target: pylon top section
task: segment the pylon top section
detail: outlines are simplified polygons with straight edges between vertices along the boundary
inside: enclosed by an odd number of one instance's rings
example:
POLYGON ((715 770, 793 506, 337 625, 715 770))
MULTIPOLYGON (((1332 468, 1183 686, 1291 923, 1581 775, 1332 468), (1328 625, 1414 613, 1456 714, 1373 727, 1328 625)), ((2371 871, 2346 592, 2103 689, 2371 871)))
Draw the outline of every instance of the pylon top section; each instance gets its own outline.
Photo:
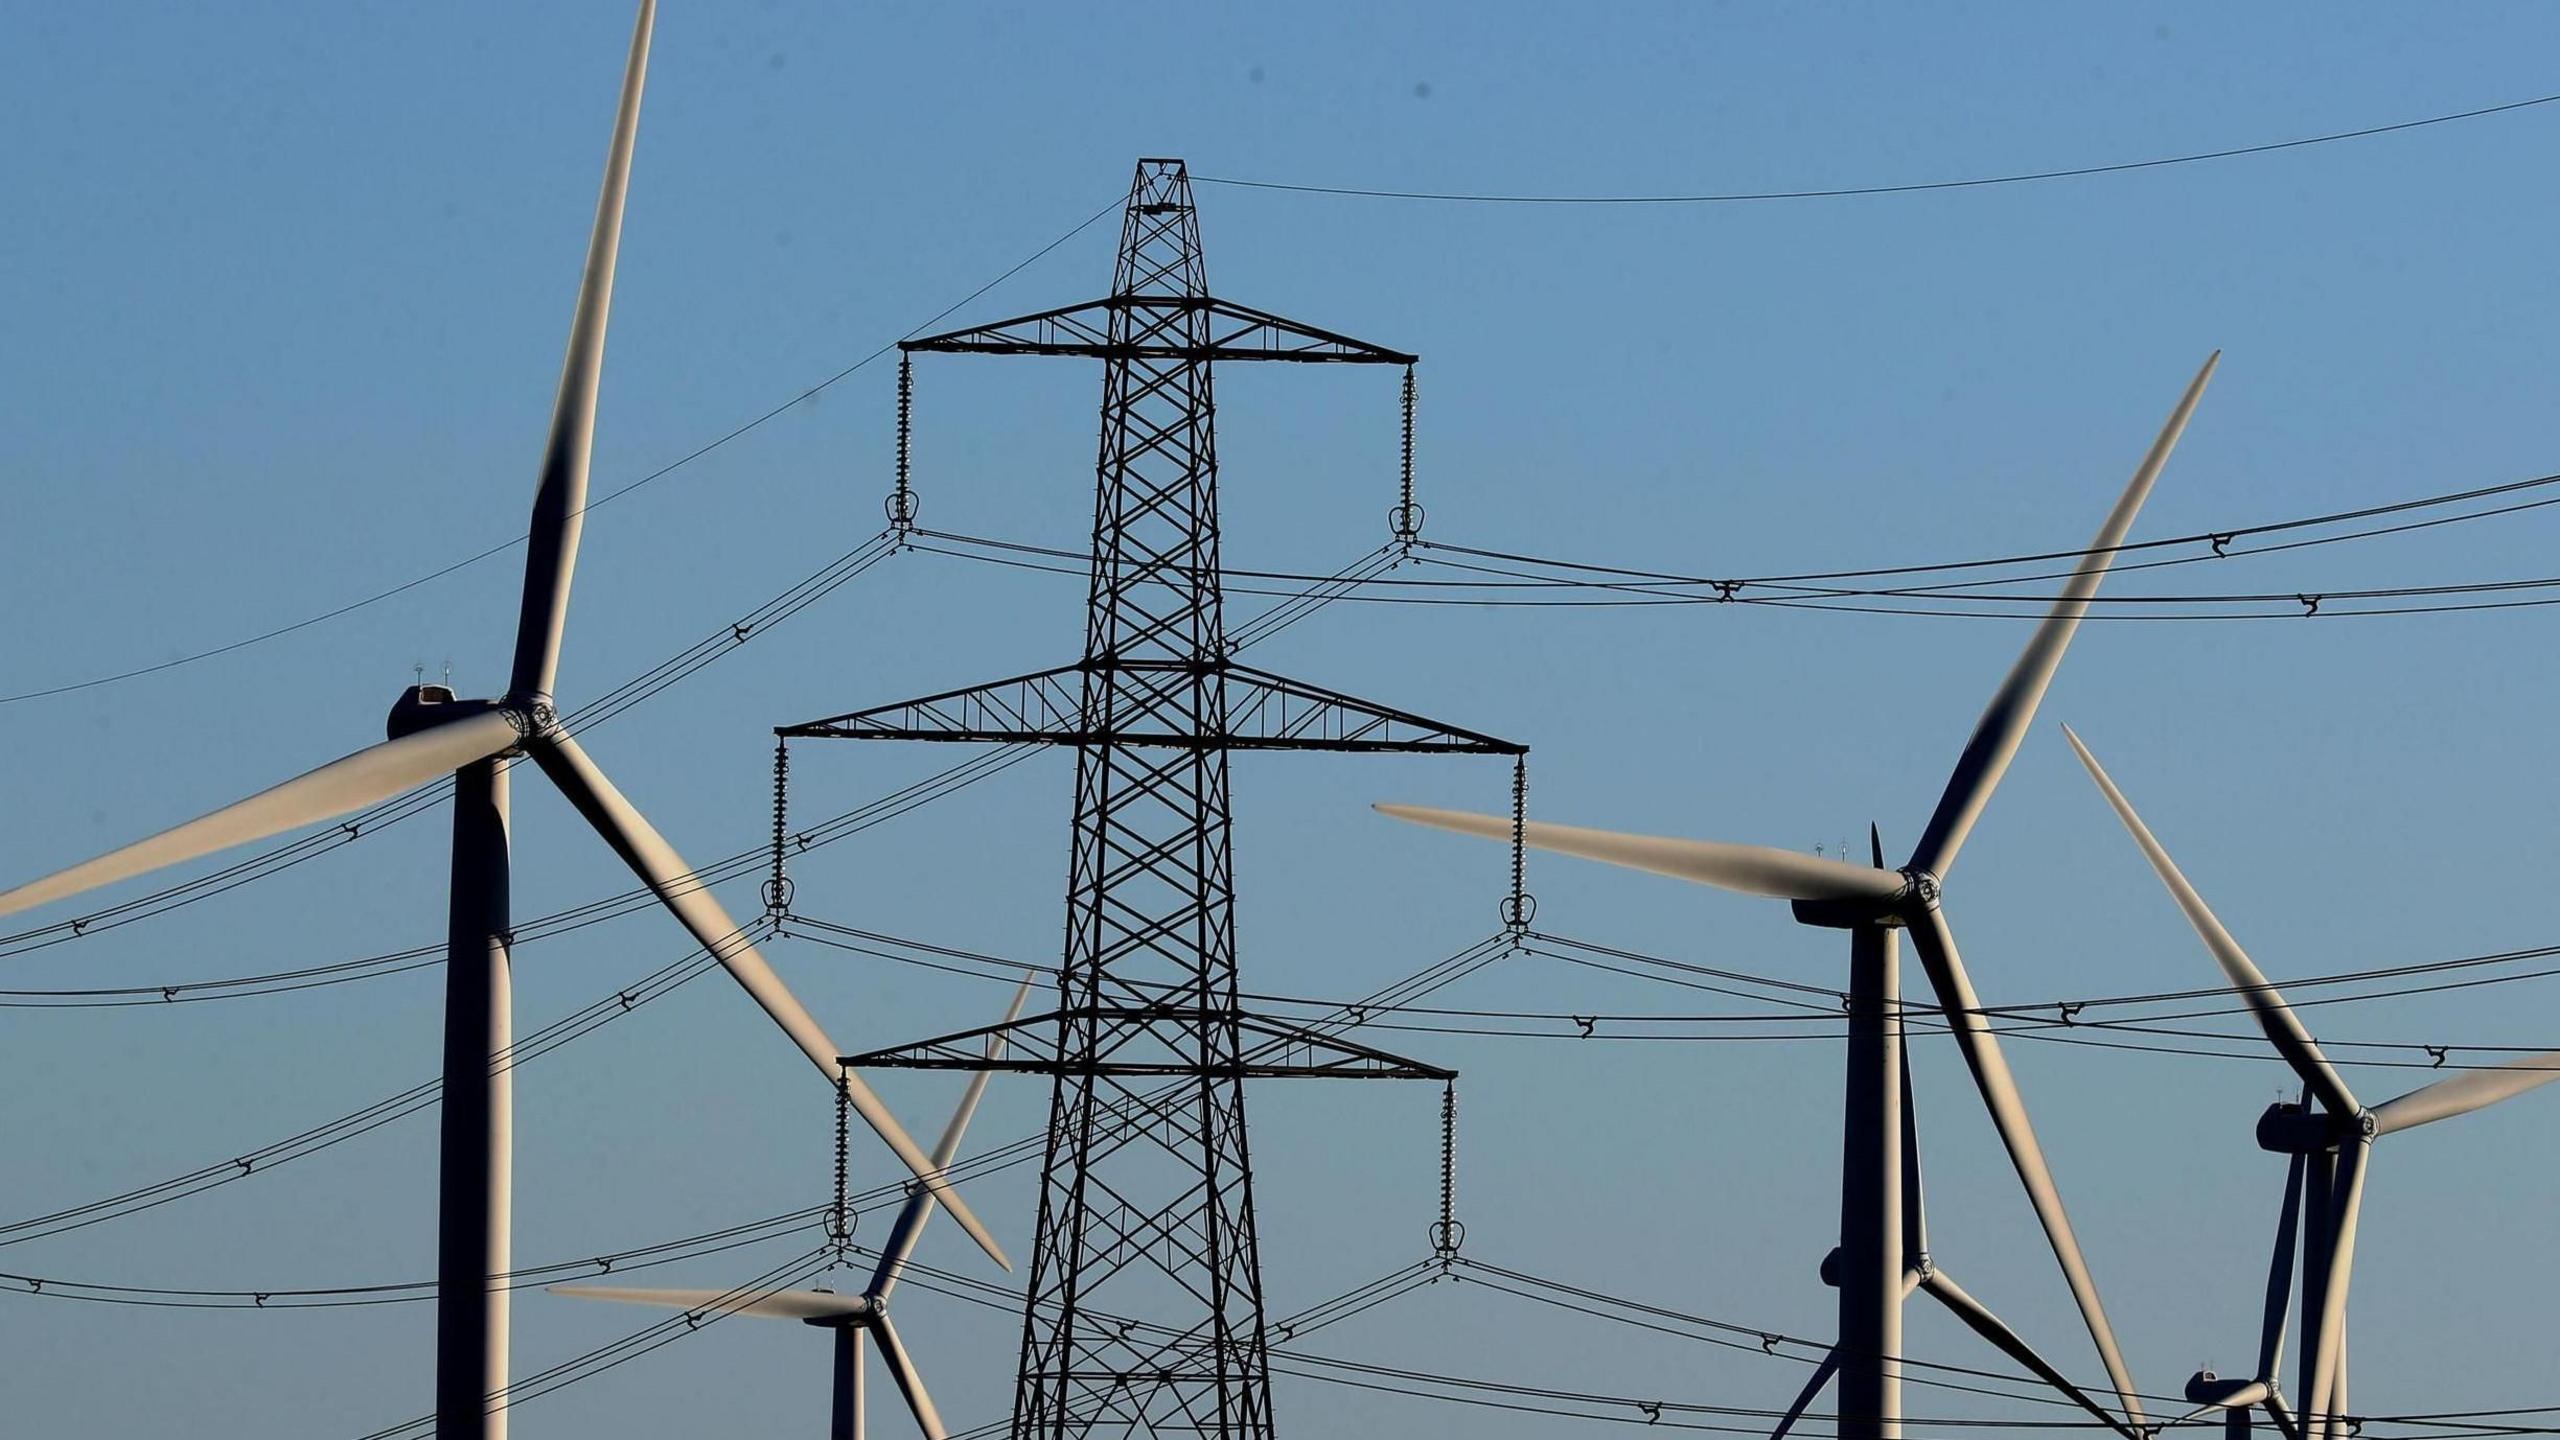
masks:
POLYGON ((1124 216, 1124 228, 1114 280, 1114 294, 1121 296, 1162 295, 1206 297, 1208 293, 1198 222, 1185 162, 1179 159, 1143 159, 1138 162, 1124 216))
POLYGON ((899 348, 908 353, 1027 354, 1149 361, 1270 361, 1413 365, 1417 356, 1209 295, 1197 218, 1184 161, 1175 158, 1139 161, 1126 207, 1111 296, 983 325, 904 341, 899 348))

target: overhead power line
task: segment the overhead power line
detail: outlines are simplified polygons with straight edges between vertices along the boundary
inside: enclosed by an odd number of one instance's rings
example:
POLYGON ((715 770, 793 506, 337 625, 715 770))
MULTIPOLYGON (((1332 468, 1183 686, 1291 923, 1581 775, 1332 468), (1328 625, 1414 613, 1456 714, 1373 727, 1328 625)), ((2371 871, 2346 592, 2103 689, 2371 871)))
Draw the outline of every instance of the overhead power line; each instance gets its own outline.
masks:
MULTIPOLYGON (((293 867, 433 807, 452 792, 448 777, 210 873, 87 915, 0 936, 0 960, 164 913, 293 867)), ((589 729, 663 692, 818 601, 901 548, 895 530, 883 530, 752 610, 565 717, 571 728, 589 729)), ((74 991, 0 991, 0 1006, 145 1004, 284 991, 373 978, 433 964, 442 947, 432 945, 325 966, 222 981, 74 991)), ((1345 594, 1344 577, 1373 572, 1382 555, 1376 550, 1333 575, 1291 592, 1240 626, 1231 648, 1239 653, 1303 621, 1345 594)), ((1000 746, 876 802, 899 814, 1024 758, 1038 746, 1000 746)), ((544 933, 560 933, 656 903, 644 888, 526 922, 518 935, 546 926, 544 933)), ((769 853, 760 847, 699 868, 690 878, 715 884, 762 860, 769 853)), ((832 839, 875 822, 858 809, 819 826, 832 839)))
MULTIPOLYGON (((0 1272, 0 1290, 53 1299, 155 1308, 254 1309, 338 1308, 433 1301, 440 1287, 435 1279, 325 1287, 268 1287, 252 1289, 210 1289, 139 1286, 0 1272)), ((814 1225, 830 1213, 832 1201, 757 1220, 650 1245, 511 1270, 489 1277, 492 1284, 512 1291, 535 1287, 565 1279, 624 1274, 770 1242, 814 1225)), ((890 1186, 877 1210, 900 1195, 897 1187, 890 1186)))
MULTIPOLYGON (((1363 1024, 1377 1030, 1527 1040, 1716 1043, 1835 1042, 1845 1034, 1842 992, 1729 969, 1717 969, 1533 930, 1517 938, 1519 953, 1636 978, 1700 989, 1780 1008, 1728 1013, 1683 1014, 1469 1008, 1352 1002, 1246 991, 1239 998, 1280 1007, 1359 1012, 1363 1024), (1769 1033, 1686 1033, 1658 1028, 1681 1025, 1781 1026, 1769 1033), (1731 984, 1702 984, 1660 972, 1667 970, 1721 977, 1731 984), (1632 971, 1610 959, 1659 968, 1632 971)), ((2180 1028, 2163 1022, 2250 1015, 2226 987, 2195 990, 1980 1006, 1999 1033, 2044 1042, 2175 1053, 2256 1063, 2279 1061, 2262 1047, 2257 1034, 2180 1028), (2127 1019, 2081 1018, 2090 1009, 2208 999, 2210 1005, 2127 1019), (2103 1041, 2103 1033, 2230 1042, 2238 1052, 2103 1041)), ((781 918, 776 933, 876 959, 1010 985, 1027 972, 1054 974, 1052 967, 835 923, 797 912, 781 918)), ((2410 1059, 2347 1057, 2341 1063, 2366 1067, 2454 1071, 2506 1068, 2513 1062, 2474 1063, 2452 1057, 2542 1054, 2547 1047, 2321 1038, 2329 1051, 2401 1051, 2410 1059)), ((2559 945, 2289 979, 2290 990, 2442 974, 2560 957, 2559 945)), ((2560 976, 2560 966, 2448 980, 2295 1001, 2295 1011, 2560 976)), ((1945 1033, 1936 1005, 1913 1004, 1907 1022, 1915 1033, 1945 1033)))
POLYGON ((2560 101, 2559 93, 2427 117, 2303 137, 2126 161, 1925 181, 1847 186, 1805 186, 1749 191, 1588 195, 1437 191, 1286 182, 1237 177, 1195 176, 1197 183, 1260 190, 1394 200, 1476 204, 1642 206, 1720 204, 1885 196, 2001 187, 2141 171, 2310 148, 2523 111, 2560 101))
MULTIPOLYGON (((319 1152, 436 1105, 442 1098, 442 1080, 425 1081, 390 1097, 297 1134, 174 1177, 83 1204, 0 1225, 0 1248, 145 1211, 273 1169, 276 1165, 319 1152)), ((505 1069, 559 1047, 718 967, 717 959, 700 949, 517 1040, 496 1060, 505 1069)), ((980 754, 951 768, 801 832, 808 848, 817 848, 876 825, 1017 763, 1036 751, 1036 746, 1013 746, 980 754)), ((689 880, 699 886, 719 882, 697 871, 689 880)), ((749 871, 733 868, 719 879, 733 879, 749 871)))
MULTIPOLYGON (((2051 596, 1986 590, 2073 577, 2081 568, 2020 574, 1973 574, 2062 560, 2100 564, 2124 554, 2181 547, 2194 551, 2113 567, 2125 571, 2164 569, 2318 547, 2495 518, 2560 505, 2560 495, 2274 543, 2242 546, 2240 540, 2431 509, 2560 485, 2558 474, 2311 516, 2119 545, 2098 552, 2058 551, 1823 571, 1716 578, 1417 539, 1397 554, 1457 575, 1391 575, 1381 566, 1322 575, 1286 570, 1224 568, 1227 594, 1274 594, 1252 580, 1329 587, 1328 597, 1369 603, 1497 608, 1628 608, 1658 605, 1743 605, 1943 618, 2041 620, 2051 596), (1904 583, 1864 586, 1815 582, 1894 578, 1904 583)), ((2472 599, 2560 588, 2560 575, 2429 585, 2334 587, 2314 591, 2218 592, 2091 596, 2092 620, 2262 620, 2444 613, 2546 607, 2560 598, 2472 599), (2176 604, 2259 608, 2163 614, 2158 607, 2176 604), (2431 602, 2401 605, 2375 604, 2386 599, 2431 602)), ((1082 577, 1091 560, 1079 550, 946 531, 917 530, 915 549, 962 560, 1082 577)))
MULTIPOLYGON (((79 1205, 0 1224, 0 1248, 136 1214, 274 1169, 277 1165, 314 1154, 436 1105, 441 1100, 442 1080, 428 1080, 384 1100, 295 1135, 173 1177, 79 1205)), ((714 969, 718 963, 707 951, 700 950, 517 1040, 496 1062, 504 1068, 557 1048, 714 969)), ((1482 939, 1318 1020, 1315 1028, 1354 1029, 1374 1010, 1420 998, 1472 974, 1508 952, 1507 935, 1482 939)), ((955 1182, 1038 1158, 1046 1141, 1045 1130, 954 1165, 948 1172, 955 1182)), ((1033 747, 1009 747, 1029 754, 1033 747)))
MULTIPOLYGON (((634 492, 730 444, 863 369, 895 350, 900 340, 913 338, 1022 272, 1121 206, 1116 198, 1007 269, 901 335, 761 413, 675 459, 589 501, 579 513, 584 514, 634 492)), ((83 691, 159 673, 251 647, 330 621, 439 580, 521 545, 526 537, 517 535, 404 582, 266 630, 169 659, 98 676, 0 696, 1 705, 83 691)))
MULTIPOLYGON (((2560 486, 2560 472, 2329 512, 2138 541, 2097 549, 2051 549, 1994 556, 1809 571, 1700 575, 1451 544, 1416 537, 1412 548, 1598 575, 1605 580, 1577 582, 1560 577, 1538 576, 1512 588, 1573 588, 1576 584, 1723 590, 1850 580, 1914 577, 2105 557, 2111 574, 2320 546, 2502 516, 2560 504, 2560 495, 2433 519, 2261 547, 2229 549, 2238 540, 2379 518, 2560 486), (2127 565, 2111 563, 2119 557, 2158 550, 2201 546, 2208 552, 2127 565)), ((916 536, 1089 564, 1090 552, 920 528, 916 536)), ((1249 579, 1340 582, 1344 576, 1221 566, 1222 575, 1249 579)), ((1360 582, 1384 588, 1456 588, 1475 582, 1407 577, 1386 577, 1360 582)), ((2084 572, 2075 569, 1971 581, 1972 585, 2024 583, 2031 580, 2068 579, 2084 572)), ((1908 585, 1846 591, 1842 593, 1893 595, 1920 593, 1932 587, 1908 585)))
MULTIPOLYGON (((83 915, 0 935, 0 958, 8 958, 157 916, 283 871, 436 807, 452 793, 454 781, 446 776, 213 871, 83 915)), ((657 696, 812 605, 899 550, 893 534, 885 529, 791 584, 770 599, 562 718, 571 730, 589 730, 657 696)))

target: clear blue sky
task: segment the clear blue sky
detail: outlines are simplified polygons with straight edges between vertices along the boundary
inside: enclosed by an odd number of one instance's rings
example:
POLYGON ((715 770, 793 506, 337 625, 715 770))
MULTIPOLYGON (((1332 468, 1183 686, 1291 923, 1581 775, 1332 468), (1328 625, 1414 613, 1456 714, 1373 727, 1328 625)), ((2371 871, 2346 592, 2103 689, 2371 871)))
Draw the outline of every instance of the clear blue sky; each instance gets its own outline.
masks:
MULTIPOLYGON (((2087 535, 2196 363, 2221 346, 2224 370, 2136 535, 2183 535, 2552 471, 2551 109, 2307 152, 2014 189, 1745 207, 1473 210, 1202 187, 1211 277, 1222 294, 1422 353, 1421 482, 1437 539, 1704 573, 1812 569, 2068 547, 2087 535)), ((1200 174, 1423 188, 1589 191, 1799 188, 2078 165, 2347 129, 2548 93, 2560 18, 2544 7, 2052 6, 1192 7, 669 5, 660 19, 603 397, 598 486, 640 477, 856 360, 1111 201, 1136 155, 1186 155, 1200 174)), ((0 13, 0 573, 8 576, 0 691, 146 664, 308 615, 502 540, 522 525, 629 24, 623 4, 14 6, 0 13)), ((2075 722, 2269 972, 2302 975, 2546 943, 2548 610, 2398 620, 2088 627, 1948 898, 1990 1002, 2205 985, 2210 967, 2049 724, 2075 722)), ((1262 664, 1535 743, 1534 803, 1548 818, 1811 847, 1878 823, 1906 847, 2022 626, 1739 609, 1493 612, 1340 606, 1267 647, 1262 664)), ((1839 1053, 1835 1044, 1640 1044, 1382 1036, 1465 1071, 1461 1212, 1482 1258, 1792 1334, 1828 1333, 1839 1053)), ((0 707, 0 879, 48 870, 366 743, 417 663, 481 694, 501 683, 519 563, 512 553, 323 627, 133 683, 0 707)), ((127 1010, 0 1010, 0 1224, 213 1163, 401 1090, 435 1071, 440 998, 435 971, 267 999, 127 1010)), ((813 1202, 827 1184, 827 1098, 757 1013, 715 976, 518 1072, 519 1262, 620 1250, 813 1202)), ((2172 1393, 2199 1361, 2244 1370, 2280 1167, 2248 1140, 2276 1067, 2023 1043, 2011 1049, 2143 1388, 2172 1393)), ((1071 658, 1081 586, 909 554, 594 738, 596 756, 697 860, 757 842, 773 725, 1071 658)), ((2542 1301, 2560 1282, 2544 1233, 2559 1099, 2545 1094, 2385 1145, 2367 1208, 2354 1320, 2356 1408, 2385 1413, 2560 1402, 2542 1301)), ((573 611, 563 699, 601 693, 875 530, 891 452, 891 371, 881 364, 594 517, 573 611)), ((0 1429, 34 1434, 354 1435, 427 1409, 430 1306, 228 1314, 0 1298, 0 1429)), ((1360 994, 1490 930, 1500 852, 1375 821, 1371 798, 1499 807, 1494 763, 1251 757, 1237 766, 1247 985, 1315 997, 1360 994)), ((404 1281, 431 1275, 432 1115, 150 1214, 0 1251, 0 1270, 124 1284, 241 1290, 404 1281)), ((427 819, 171 917, 7 962, 0 989, 182 982, 371 955, 441 935, 443 824, 427 819)), ((810 860, 800 906, 827 919, 1047 961, 1056 953, 1070 769, 1054 755, 810 860)), ((1303 1085, 1256 1094, 1265 1266, 1275 1311, 1313 1302, 1421 1254, 1433 1199, 1435 1095, 1303 1085)), ((1396 456, 1391 373, 1221 377, 1230 562, 1327 570, 1381 540, 1396 456)), ((916 476, 932 524, 1073 546, 1087 523, 1095 375, 1077 364, 938 360, 920 371, 916 476)), ((1772 1407, 1803 1372, 1442 1285, 1327 1332, 1317 1350, 1560 1388, 1772 1407)), ((518 1412, 521 1434, 604 1435, 820 1424, 825 1343, 799 1328, 731 1323, 518 1412)), ((1919 1060, 1937 1254, 1969 1287, 2079 1375, 2097 1368, 1961 1071, 1936 1043, 1919 1060)), ((1533 867, 1544 929, 1834 985, 1841 947, 1764 905, 1558 861, 1533 867)), ((2150 589, 2325 590, 2547 574, 2551 521, 2527 517, 2146 579, 2150 589)), ((774 958, 848 1045, 883 1044, 993 1019, 1000 989, 785 943, 774 958)), ((681 955, 675 928, 651 913, 522 950, 517 1015, 529 1030, 681 955)), ((2477 1045, 2552 1043, 2552 992, 2524 983, 2348 1007, 2323 1035, 2477 1045)), ((901 1323, 956 1426, 1006 1406, 1017 1322, 912 1292, 901 1323)), ((562 805, 526 784, 516 807, 519 915, 557 911, 628 883, 562 805)), ((1582 1012, 1723 1009, 1718 999, 1522 958, 1447 993, 1446 1004, 1582 1012)), ((1285 1428, 1525 1437, 1574 1427, 1284 1380, 1285 1428)), ((959 757, 851 746, 800 752, 802 813, 831 814, 959 757)), ((1100 294, 1111 257, 1103 223, 970 308, 981 319, 1100 294)), ((516 1307, 520 1375, 649 1318, 532 1293, 516 1307)), ((1037 1126, 1037 1087, 998 1083, 979 1125, 990 1144, 1037 1126)), ((1028 1254, 1031 1193, 1015 1171, 976 1202, 1028 1254)), ((883 1080, 912 1129, 938 1125, 950 1076, 883 1080)), ((1990 1366, 1971 1337, 1915 1309, 1916 1354, 1990 1366)), ((764 1264, 748 1251, 658 1273, 722 1285, 764 1264)), ((1978 1397, 1914 1390, 1915 1414, 2005 1414, 1978 1397)), ((946 1225, 926 1256, 983 1271, 946 1225)))

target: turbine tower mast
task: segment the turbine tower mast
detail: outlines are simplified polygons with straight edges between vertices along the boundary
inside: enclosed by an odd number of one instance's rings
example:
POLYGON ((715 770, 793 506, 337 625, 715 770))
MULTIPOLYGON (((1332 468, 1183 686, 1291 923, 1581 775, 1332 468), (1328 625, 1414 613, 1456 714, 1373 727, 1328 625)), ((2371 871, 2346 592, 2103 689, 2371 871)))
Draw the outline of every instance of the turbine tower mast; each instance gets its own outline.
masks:
POLYGON ((989 1059, 983 1030, 848 1059, 848 1065, 1015 1069, 1053 1076, 1052 1107, 1011 1434, 1021 1440, 1103 1433, 1272 1437, 1263 1291, 1242 1080, 1269 1075, 1447 1079, 1451 1073, 1245 1012, 1239 1003, 1228 754, 1251 749, 1522 754, 1521 747, 1233 664, 1222 618, 1213 365, 1242 359, 1412 366, 1416 357, 1213 298, 1207 289, 1198 221, 1183 161, 1140 160, 1126 208, 1112 292, 1106 299, 905 343, 905 350, 1101 358, 1104 376, 1085 656, 1076 665, 778 730, 780 736, 1055 743, 1078 753, 1065 952, 1058 1009, 1014 1024, 1005 1059, 989 1059))

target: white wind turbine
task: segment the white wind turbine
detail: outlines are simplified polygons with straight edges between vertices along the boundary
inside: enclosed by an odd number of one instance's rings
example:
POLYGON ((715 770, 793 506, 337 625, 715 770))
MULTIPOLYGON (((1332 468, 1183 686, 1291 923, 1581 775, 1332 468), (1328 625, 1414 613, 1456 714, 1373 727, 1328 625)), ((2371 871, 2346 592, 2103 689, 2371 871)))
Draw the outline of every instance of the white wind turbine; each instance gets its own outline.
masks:
MULTIPOLYGON (((2301 1426, 2332 1437, 2345 1435, 2346 1426, 2346 1311, 2363 1191, 2375 1141, 2388 1134, 2471 1112, 2560 1078, 2560 1050, 2458 1074, 2367 1109, 2359 1102, 2286 1001, 2214 915, 2079 737, 2064 726, 2066 738, 2269 1040, 2321 1105, 2316 1114, 2307 1103, 2272 1105, 2258 1120, 2255 1139, 2262 1149, 2293 1156, 2304 1172, 2303 1340, 2301 1426)), ((2273 1384, 2271 1361, 2254 1383, 2273 1384)))
MULTIPOLYGON (((1906 1264, 1904 1295, 1924 1292, 1975 1333, 2129 1440, 2147 1438, 2104 1408, 1966 1290, 1937 1262, 1928 1242, 1923 1181, 1915 1110, 1906 1052, 1900 1068, 1903 1252, 1906 1264)), ((1821 1361, 1773 1431, 1770 1440, 1783 1440, 1810 1404, 1838 1372, 1841 1357, 1836 1345, 1821 1361)), ((1839 1286, 1841 1251, 1835 1248, 1826 1258, 1821 1271, 1826 1285, 1839 1286)))
MULTIPOLYGON (((865 1335, 876 1337, 882 1357, 926 1440, 947 1440, 947 1431, 919 1373, 889 1318, 889 1297, 937 1203, 931 1190, 914 1187, 881 1250, 871 1281, 860 1294, 849 1295, 821 1289, 779 1291, 740 1304, 728 1303, 736 1292, 704 1289, 611 1287, 569 1283, 548 1287, 553 1294, 698 1312, 792 1319, 834 1332, 829 1440, 862 1440, 865 1428, 863 1390, 865 1335)), ((974 1075, 935 1149, 935 1169, 948 1169, 993 1071, 981 1070, 974 1075)), ((1026 976, 1003 1020, 1008 1025, 1017 1018, 1033 982, 1026 976)), ((1000 1032, 988 1038, 985 1055, 990 1062, 1000 1058, 1004 1043, 1000 1032)))
POLYGON ((2185 1398, 2199 1408, 2171 1423, 2170 1429, 2188 1425, 2214 1409, 2224 1412, 2228 1440, 2246 1440, 2251 1432, 2250 1411, 2263 1410, 2287 1440, 2302 1440, 2299 1420, 2292 1412, 2279 1384, 2297 1253, 2307 1158, 2298 1152, 2291 1157, 2264 1297, 2260 1347, 2255 1371, 2250 1379, 2225 1378, 2208 1369, 2195 1372, 2185 1385, 2185 1398))
MULTIPOLYGON (((1522 836, 1529 845, 1747 894, 1790 900, 1799 922, 1851 931, 1848 1082, 1845 1102, 1839 1334, 1840 1430, 1843 1440, 1897 1435, 1900 1413, 1901 1306, 1906 1282, 1901 1186, 1899 933, 1907 927, 1938 1002, 2036 1212, 2129 1421, 2144 1424, 2140 1403, 2027 1112, 1940 909, 1940 885, 2009 764, 2079 623, 2218 364, 2219 351, 2198 372, 2053 605, 1979 719, 1911 859, 1897 872, 1763 846, 1625 834, 1542 823, 1527 823, 1522 836)), ((1390 816, 1495 839, 1512 837, 1511 819, 1405 806, 1379 806, 1390 816)))
POLYGON ((528 756, 656 896, 778 1024, 987 1253, 1010 1269, 999 1245, 862 1079, 839 1064, 840 1051, 663 837, 611 783, 561 723, 552 696, 588 487, 592 434, 623 209, 656 5, 641 0, 601 192, 532 512, 512 679, 503 698, 461 702, 444 685, 411 686, 390 709, 388 740, 149 838, 0 894, 2 916, 358 810, 450 772, 455 780, 439 1215, 438 1426, 445 1437, 504 1434, 503 1411, 485 1414, 486 1397, 506 1385, 507 1290, 489 1279, 509 1270, 510 1077, 491 1062, 510 1043, 508 775, 512 757, 528 756))

